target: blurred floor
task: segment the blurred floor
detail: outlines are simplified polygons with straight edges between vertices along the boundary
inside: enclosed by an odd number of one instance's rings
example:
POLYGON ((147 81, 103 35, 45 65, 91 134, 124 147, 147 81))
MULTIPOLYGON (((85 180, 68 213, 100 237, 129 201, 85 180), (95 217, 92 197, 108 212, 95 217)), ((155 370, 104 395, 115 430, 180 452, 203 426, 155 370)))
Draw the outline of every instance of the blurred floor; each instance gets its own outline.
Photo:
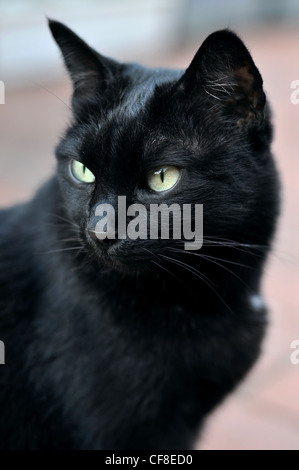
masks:
MULTIPOLYGON (((282 213, 275 245, 267 266, 263 285, 263 289, 270 311, 270 323, 262 357, 243 384, 209 419, 196 448, 205 449, 299 449, 299 365, 292 365, 290 361, 290 343, 299 337, 298 304, 297 289, 299 285, 299 260, 298 243, 299 225, 298 210, 299 190, 298 177, 299 171, 298 144, 299 105, 291 105, 290 96, 291 92, 290 83, 299 78, 298 55, 299 32, 273 27, 262 31, 246 32, 238 31, 247 44, 263 76, 266 90, 274 111, 275 134, 274 151, 282 179, 283 193, 282 213)), ((57 142, 70 116, 68 108, 60 99, 66 103, 70 102, 70 84, 47 85, 50 92, 33 84, 31 89, 8 94, 5 105, 0 105, 0 148, 1 152, 0 201, 2 206, 26 199, 33 193, 54 169, 53 147, 57 142)), ((186 67, 195 49, 180 51, 163 66, 186 67)), ((58 60, 57 67, 62 67, 58 60)))

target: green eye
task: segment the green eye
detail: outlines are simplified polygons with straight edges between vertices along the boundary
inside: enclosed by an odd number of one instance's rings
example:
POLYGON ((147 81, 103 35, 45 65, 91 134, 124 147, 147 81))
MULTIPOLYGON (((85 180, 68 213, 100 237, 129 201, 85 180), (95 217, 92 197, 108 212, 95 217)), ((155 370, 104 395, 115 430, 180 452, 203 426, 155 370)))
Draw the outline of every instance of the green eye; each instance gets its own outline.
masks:
POLYGON ((180 171, 177 167, 171 166, 167 166, 169 167, 164 167, 153 170, 148 173, 147 177, 147 181, 149 188, 157 192, 165 191, 172 188, 176 184, 179 179, 180 175, 180 171))
POLYGON ((75 178, 81 182, 86 183, 92 183, 95 181, 95 177, 93 173, 85 166, 80 162, 76 160, 72 160, 71 163, 71 170, 72 174, 75 178))

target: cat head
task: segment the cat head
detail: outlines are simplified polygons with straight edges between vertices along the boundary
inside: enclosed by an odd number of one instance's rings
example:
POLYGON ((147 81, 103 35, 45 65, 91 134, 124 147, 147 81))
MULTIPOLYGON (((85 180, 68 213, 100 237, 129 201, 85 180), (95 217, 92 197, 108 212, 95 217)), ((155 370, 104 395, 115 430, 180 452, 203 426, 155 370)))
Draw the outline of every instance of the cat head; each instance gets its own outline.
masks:
MULTIPOLYGON (((163 239, 159 219, 158 238, 150 237, 149 214, 151 205, 190 205, 190 229, 195 230, 195 204, 203 204, 204 237, 223 237, 234 240, 239 233, 254 240, 259 237, 258 224, 266 223, 259 205, 261 184, 268 184, 264 166, 269 159, 269 146, 271 131, 261 76, 244 44, 233 32, 226 30, 215 32, 204 41, 187 69, 183 71, 164 69, 149 69, 136 64, 122 64, 99 54, 68 28, 59 22, 49 21, 50 29, 62 53, 64 61, 73 83, 72 111, 73 121, 57 148, 59 183, 66 211, 73 222, 79 226, 82 242, 88 251, 100 261, 121 270, 136 270, 147 268, 152 260, 164 261, 159 256, 170 250, 183 250, 187 237, 163 239), (139 224, 135 223, 136 231, 144 223, 146 227, 143 237, 117 237, 117 221, 120 217, 119 196, 126 197, 124 205, 134 207, 124 220, 126 225, 133 217, 135 204, 141 205, 147 210, 140 215, 139 224), (108 231, 114 219, 116 238, 99 239, 100 232, 108 231), (97 224, 106 216, 106 228, 97 229, 97 224), (96 208, 114 207, 114 215, 96 208)), ((174 218, 169 217, 170 232, 173 236, 174 218)))

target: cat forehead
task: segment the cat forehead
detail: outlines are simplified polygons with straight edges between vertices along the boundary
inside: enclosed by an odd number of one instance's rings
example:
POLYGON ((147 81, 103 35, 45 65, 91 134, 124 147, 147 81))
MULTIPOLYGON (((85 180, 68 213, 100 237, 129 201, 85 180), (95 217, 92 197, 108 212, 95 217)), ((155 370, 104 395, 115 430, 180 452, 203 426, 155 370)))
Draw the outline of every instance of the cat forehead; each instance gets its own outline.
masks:
POLYGON ((131 116, 136 116, 145 106, 147 101, 150 100, 154 93, 156 87, 175 82, 177 80, 181 77, 183 72, 179 70, 173 70, 161 68, 149 69, 136 64, 128 64, 126 72, 130 84, 127 89, 123 99, 120 105, 123 110, 127 110, 131 116))

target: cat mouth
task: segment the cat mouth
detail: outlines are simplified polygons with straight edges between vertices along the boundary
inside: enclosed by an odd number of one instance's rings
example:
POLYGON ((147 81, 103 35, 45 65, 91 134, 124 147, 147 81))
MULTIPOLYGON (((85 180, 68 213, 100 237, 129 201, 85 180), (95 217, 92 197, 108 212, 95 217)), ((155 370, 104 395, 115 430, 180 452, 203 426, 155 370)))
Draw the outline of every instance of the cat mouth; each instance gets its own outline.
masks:
POLYGON ((126 240, 110 240, 108 239, 100 240, 86 232, 83 237, 85 245, 91 257, 98 262, 98 264, 127 274, 130 273, 139 272, 142 267, 140 261, 138 263, 138 257, 134 255, 131 251, 125 250, 124 247, 126 240))
POLYGON ((87 236, 86 239, 89 250, 92 254, 98 261, 107 265, 118 265, 119 263, 116 256, 115 257, 116 246, 115 246, 117 242, 113 243, 109 240, 105 240, 101 241, 97 240, 93 240, 92 238, 87 236))
POLYGON ((158 257, 152 247, 148 248, 147 240, 114 239, 112 240, 107 239, 101 240, 95 239, 95 237, 91 237, 89 233, 84 231, 83 236, 84 244, 88 253, 90 258, 97 263, 100 267, 104 267, 110 270, 116 271, 127 276, 138 276, 146 273, 149 275, 156 272, 157 264, 154 260, 158 257))

